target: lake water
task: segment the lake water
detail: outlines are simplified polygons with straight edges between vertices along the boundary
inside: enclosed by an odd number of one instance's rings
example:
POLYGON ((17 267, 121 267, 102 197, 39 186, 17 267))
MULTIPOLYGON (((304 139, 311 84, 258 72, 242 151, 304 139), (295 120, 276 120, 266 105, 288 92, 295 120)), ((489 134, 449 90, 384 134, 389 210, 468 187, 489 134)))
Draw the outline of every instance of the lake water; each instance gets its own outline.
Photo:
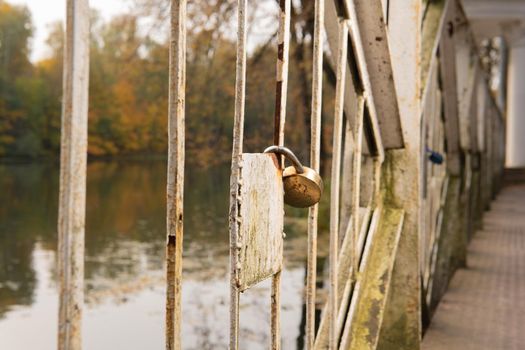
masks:
MULTIPOLYGON (((123 162, 94 162, 88 164, 85 269, 85 306, 83 326, 83 343, 86 350, 124 349, 131 350, 164 349, 164 294, 165 202, 166 170, 165 161, 127 161, 123 162)), ((56 272, 58 185, 58 163, 0 165, 0 350, 56 349, 58 303, 56 272)), ((228 274, 228 203, 229 165, 213 169, 186 169, 183 305, 183 349, 227 349, 229 333, 228 324, 229 293, 228 274)), ((282 277, 282 321, 283 349, 302 349, 304 313, 303 300, 307 241, 305 211, 287 208, 287 214, 293 215, 286 218, 285 265, 282 277)), ((243 294, 241 298, 241 349, 268 349, 270 322, 269 317, 270 285, 269 280, 243 294)))

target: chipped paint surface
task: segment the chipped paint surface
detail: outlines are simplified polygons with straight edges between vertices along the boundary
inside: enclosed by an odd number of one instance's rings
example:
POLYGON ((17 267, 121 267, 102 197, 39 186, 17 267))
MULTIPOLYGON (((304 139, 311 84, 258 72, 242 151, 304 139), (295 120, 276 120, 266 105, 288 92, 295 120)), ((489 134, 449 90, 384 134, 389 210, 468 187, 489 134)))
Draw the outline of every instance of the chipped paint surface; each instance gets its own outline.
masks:
POLYGON ((356 0, 347 2, 351 21, 351 33, 355 44, 359 69, 363 79, 364 88, 366 92, 367 105, 370 111, 374 134, 380 153, 385 149, 402 148, 404 144, 396 88, 394 81, 393 70, 389 48, 389 41, 386 24, 382 14, 382 5, 380 0, 356 0))
POLYGON ((89 62, 89 5, 87 0, 68 0, 64 54, 61 141, 58 241, 58 275, 60 284, 58 338, 58 350, 80 350, 82 346, 82 316, 84 300, 84 247, 87 146, 88 114, 89 62))
MULTIPOLYGON (((352 224, 347 225, 347 229, 345 233, 338 260, 338 304, 337 327, 337 335, 340 336, 343 330, 344 323, 351 298, 356 275, 353 270, 354 258, 353 250, 362 251, 369 228, 372 212, 370 208, 360 208, 359 213, 360 217, 359 221, 361 224, 358 241, 357 242, 357 247, 354 247, 353 236, 352 232, 353 228, 352 224)), ((328 305, 325 305, 322 315, 315 343, 315 349, 326 349, 328 346, 329 338, 328 317, 330 316, 328 310, 328 305)), ((349 222, 354 221, 350 215, 349 222)))
POLYGON ((347 349, 363 350, 376 348, 378 341, 387 299, 391 283, 392 273, 404 217, 404 211, 399 209, 383 208, 380 217, 379 225, 375 234, 371 236, 372 240, 366 243, 370 245, 370 250, 360 271, 359 278, 354 292, 355 312, 350 315, 352 323, 350 334, 351 339, 347 349))
MULTIPOLYGON (((342 2, 328 1, 325 26, 324 1, 316 0, 313 46, 312 104, 310 166, 318 172, 321 164, 321 114, 323 78, 323 28, 337 65, 336 119, 334 124, 332 186, 330 211, 331 222, 329 302, 322 315, 316 347, 335 349, 342 335, 344 349, 419 349, 422 310, 437 303, 455 267, 463 264, 467 239, 498 189, 503 168, 504 120, 490 91, 464 14, 457 0, 427 2, 424 24, 420 25, 420 1, 392 2, 376 0, 343 1, 344 13, 336 13, 342 2), (428 164, 426 146, 444 154, 445 166, 428 164), (341 152, 344 148, 343 190, 340 194, 341 152), (337 22, 338 17, 351 18, 349 35, 345 20, 337 22), (343 108, 348 128, 343 138, 343 108)), ((280 273, 283 261, 283 188, 280 160, 269 154, 243 154, 243 139, 247 42, 247 0, 239 0, 235 122, 233 139, 230 214, 231 296, 231 349, 238 349, 239 311, 239 293, 272 276, 271 308, 272 349, 280 348, 280 273)), ((63 115, 62 123, 58 274, 60 281, 59 349, 80 350, 83 294, 83 257, 89 44, 87 0, 69 0, 65 48, 63 115)), ((168 172, 166 349, 180 349, 183 221, 184 156, 185 0, 172 0, 172 28, 170 66, 169 157, 168 172)), ((283 146, 288 74, 291 0, 280 0, 274 143, 283 146)), ((309 208, 305 333, 307 349, 314 348, 318 205, 309 208)))
POLYGON ((274 160, 274 155, 268 154, 242 154, 243 167, 240 176, 241 190, 237 199, 239 210, 238 219, 240 223, 237 239, 238 255, 238 261, 235 278, 239 291, 243 291, 281 271, 282 266, 284 213, 283 186, 281 178, 281 173, 274 160))
POLYGON ((165 322, 166 350, 181 350, 182 318, 181 304, 182 288, 183 236, 183 221, 185 150, 185 101, 186 67, 186 0, 172 0, 170 12, 171 20, 170 55, 169 103, 168 120, 168 136, 169 140, 167 182, 167 231, 166 254, 166 315, 165 322))

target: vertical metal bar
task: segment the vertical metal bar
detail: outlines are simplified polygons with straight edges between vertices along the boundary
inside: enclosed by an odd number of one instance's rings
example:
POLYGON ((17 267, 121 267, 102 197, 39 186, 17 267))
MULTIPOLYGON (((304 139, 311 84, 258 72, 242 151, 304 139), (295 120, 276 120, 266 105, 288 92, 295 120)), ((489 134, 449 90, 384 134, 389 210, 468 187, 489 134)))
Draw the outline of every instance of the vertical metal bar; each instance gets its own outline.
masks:
POLYGON ((171 0, 171 22, 169 84, 168 136, 169 140, 167 181, 167 237, 166 256, 167 274, 166 311, 166 350, 181 350, 181 330, 182 320, 181 307, 182 273, 183 229, 183 201, 184 179, 185 149, 185 94, 186 72, 186 0, 171 0))
POLYGON ((338 285, 337 281, 338 277, 339 219, 340 185, 341 160, 343 117, 343 108, 345 84, 346 67, 348 34, 348 29, 345 19, 339 19, 339 41, 336 62, 336 86, 335 97, 334 120, 332 162, 331 185, 330 222, 330 257, 330 267, 329 274, 330 284, 328 305, 329 305, 330 320, 329 325, 329 349, 336 349, 338 344, 337 328, 338 308, 338 285))
POLYGON ((358 243, 360 227, 359 215, 360 203, 360 185, 361 173, 362 155, 363 135, 364 113, 364 107, 365 103, 363 98, 360 98, 359 105, 359 109, 355 125, 355 139, 354 162, 354 172, 352 190, 353 188, 352 199, 353 204, 352 207, 352 221, 353 225, 352 234, 352 255, 353 267, 352 271, 356 274, 358 273, 358 266, 360 253, 358 250, 358 243))
POLYGON ((276 100, 274 124, 274 144, 282 146, 284 143, 284 134, 286 111, 287 94, 288 76, 289 56, 290 26, 290 12, 291 0, 279 0, 280 11, 279 16, 278 47, 276 86, 276 100))
POLYGON ((280 291, 281 275, 280 271, 272 277, 271 300, 271 350, 279 350, 281 347, 280 322, 280 312, 281 298, 280 291))
MULTIPOLYGON (((281 146, 284 145, 284 134, 286 115, 287 89, 288 83, 289 48, 290 32, 290 12, 291 0, 279 0, 279 5, 280 9, 279 16, 278 45, 278 52, 276 74, 276 100, 274 122, 274 144, 281 146)), ((280 322, 280 292, 281 272, 279 272, 272 277, 271 308, 271 346, 272 350, 279 350, 281 347, 280 322)), ((283 166, 284 159, 280 156, 280 160, 279 165, 283 166)))
POLYGON ((79 350, 82 346, 81 329, 83 302, 85 211, 87 143, 88 92, 89 82, 89 5, 87 0, 67 0, 66 35, 64 53, 64 64, 61 141, 60 185, 58 233, 58 269, 60 285, 58 337, 58 350, 79 350))
MULTIPOLYGON (((315 5, 313 51, 312 104, 311 127, 311 140, 310 165, 314 170, 319 171, 320 167, 320 147, 321 125, 322 89, 323 61, 323 53, 322 32, 324 28, 324 0, 316 0, 315 5)), ((308 250, 307 279, 306 298, 307 302, 306 309, 306 345, 307 349, 313 349, 315 338, 315 309, 316 275, 318 216, 318 204, 309 208, 308 223, 308 250)))
MULTIPOLYGON (((353 166, 354 148, 354 133, 350 119, 356 114, 352 115, 347 113, 347 117, 344 118, 344 122, 342 160, 341 183, 340 214, 339 235, 344 238, 349 226, 352 225, 351 217, 352 199, 351 195, 353 191, 352 189, 353 179, 352 170, 353 166)), ((346 87, 345 89, 345 95, 347 95, 346 87)))
POLYGON ((238 255, 237 238, 239 231, 240 219, 238 215, 239 209, 236 198, 240 195, 240 173, 242 165, 241 160, 243 148, 243 138, 246 76, 246 20, 247 0, 238 0, 238 19, 237 42, 236 73, 234 122, 233 139, 232 160, 230 186, 230 212, 229 216, 230 236, 230 350, 238 349, 239 341, 239 291, 236 284, 235 277, 236 270, 239 266, 238 255))

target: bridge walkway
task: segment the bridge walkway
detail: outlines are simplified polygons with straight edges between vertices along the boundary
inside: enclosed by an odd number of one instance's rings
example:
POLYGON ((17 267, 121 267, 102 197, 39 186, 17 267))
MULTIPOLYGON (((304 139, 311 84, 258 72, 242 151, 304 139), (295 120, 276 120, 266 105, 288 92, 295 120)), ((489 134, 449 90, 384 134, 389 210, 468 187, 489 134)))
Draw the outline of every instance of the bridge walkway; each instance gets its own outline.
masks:
POLYGON ((523 329, 525 320, 525 183, 515 184, 505 186, 491 206, 491 210, 484 216, 483 228, 475 234, 469 246, 467 267, 457 271, 452 279, 448 290, 439 305, 423 341, 423 350, 481 350, 485 349, 496 350, 524 349, 525 345, 525 333, 523 329))

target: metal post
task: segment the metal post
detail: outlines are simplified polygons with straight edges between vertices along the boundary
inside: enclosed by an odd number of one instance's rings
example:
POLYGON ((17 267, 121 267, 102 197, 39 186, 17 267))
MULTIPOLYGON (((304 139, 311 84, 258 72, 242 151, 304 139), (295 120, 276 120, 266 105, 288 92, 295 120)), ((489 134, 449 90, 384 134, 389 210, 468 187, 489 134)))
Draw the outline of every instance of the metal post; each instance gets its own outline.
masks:
POLYGON ((170 68, 169 95, 168 127, 169 137, 167 186, 167 239, 166 254, 167 276, 166 311, 166 350, 181 350, 181 327, 182 323, 181 304, 182 276, 183 226, 183 192, 184 188, 185 136, 185 101, 186 47, 186 0, 171 0, 171 7, 170 68))
MULTIPOLYGON (((274 123, 274 145, 284 146, 284 131, 286 116, 286 109, 288 78, 289 52, 290 28, 290 14, 291 0, 279 0, 280 9, 279 18, 278 45, 277 70, 276 79, 276 101, 274 123)), ((272 350, 279 350, 281 347, 280 322, 280 292, 281 272, 279 272, 272 277, 271 306, 271 346, 272 350)), ((282 168, 284 159, 281 157, 279 164, 282 168)))
POLYGON ((279 0, 280 11, 279 16, 278 49, 276 83, 276 100, 274 124, 274 144, 281 146, 284 146, 284 131, 286 115, 287 90, 288 82, 289 51, 290 31, 290 14, 291 0, 279 0))
POLYGON ((339 19, 339 40, 337 57, 336 62, 336 89, 334 115, 333 148, 332 155, 331 190, 330 217, 330 266, 329 275, 330 283, 328 307, 330 315, 330 323, 329 349, 336 349, 338 344, 337 326, 338 312, 338 279, 339 217, 340 191, 341 153, 342 148, 343 110, 347 56, 348 28, 344 19, 339 19))
MULTIPOLYGON (((419 213, 419 208, 423 206, 422 199, 422 156, 421 123, 421 67, 422 63, 421 32, 413 28, 421 28, 421 0, 408 0, 406 1, 390 1, 388 23, 389 43, 394 81, 399 103, 399 108, 405 149, 396 151, 389 151, 389 167, 394 170, 391 176, 391 205, 404 209, 405 213, 402 231, 399 242, 390 288, 390 298, 386 307, 377 349, 412 349, 419 348, 421 325, 420 274, 419 269, 420 253, 419 236, 421 231, 419 213)), ((389 181, 386 177, 383 181, 389 181)))
MULTIPOLYGON (((321 125, 322 89, 323 61, 323 53, 322 32, 324 28, 324 0, 315 0, 315 7, 314 31, 313 48, 313 64, 312 97, 311 132, 311 140, 310 163, 311 168, 318 172, 320 168, 320 147, 321 125)), ((308 251, 306 299, 306 349, 314 349, 315 333, 315 314, 316 274, 318 215, 318 204, 309 208, 308 223, 308 251)))
POLYGON ((281 273, 280 271, 272 277, 271 298, 271 350, 277 350, 281 349, 281 343, 280 320, 280 313, 281 297, 280 293, 281 273))
MULTIPOLYGON (((245 98, 246 72, 246 22, 247 0, 238 0, 238 19, 237 42, 236 74, 235 93, 235 103, 234 122, 231 175, 230 184, 230 204, 237 203, 236 197, 240 195, 240 189, 239 178, 242 165, 241 160, 243 148, 243 134, 244 120, 245 98)), ((240 225, 238 213, 239 209, 236 204, 230 206, 229 222, 230 228, 230 350, 238 349, 239 341, 239 292, 234 278, 237 267, 239 263, 238 258, 238 248, 236 244, 240 225)))
POLYGON ((60 284, 59 301, 58 346, 59 350, 78 350, 82 348, 81 328, 83 301, 85 211, 86 181, 88 97, 89 75, 89 5, 87 0, 67 0, 66 34, 64 52, 64 66, 62 112, 59 211, 58 234, 58 271, 60 284))

